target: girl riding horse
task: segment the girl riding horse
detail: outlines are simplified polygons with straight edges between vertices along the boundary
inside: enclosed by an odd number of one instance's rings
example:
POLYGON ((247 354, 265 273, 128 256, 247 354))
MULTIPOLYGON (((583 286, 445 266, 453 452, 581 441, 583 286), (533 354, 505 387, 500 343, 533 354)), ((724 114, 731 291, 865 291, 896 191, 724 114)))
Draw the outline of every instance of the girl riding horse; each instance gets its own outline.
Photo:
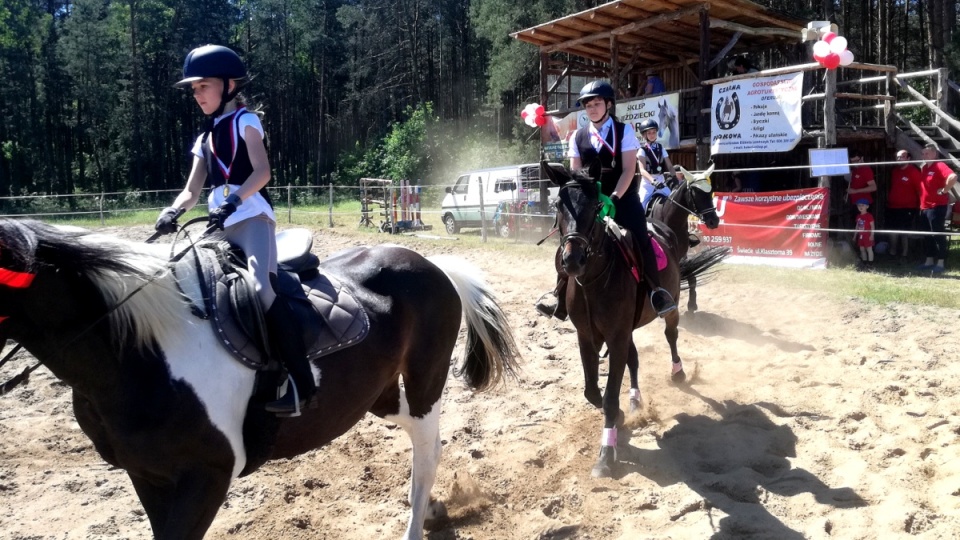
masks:
MULTIPOLYGON (((602 193, 611 199, 616 210, 614 220, 631 232, 642 259, 645 278, 651 287, 650 300, 660 318, 677 308, 671 294, 661 286, 656 257, 647 230, 645 214, 638 195, 638 187, 634 176, 637 165, 637 152, 640 147, 632 126, 618 121, 612 114, 615 108, 614 91, 611 85, 604 81, 593 81, 582 87, 578 101, 584 108, 590 121, 587 127, 578 129, 570 144, 569 156, 572 170, 599 168, 602 193)), ((560 273, 556 289, 543 295, 535 306, 540 313, 564 320, 566 316, 567 277, 560 273)))

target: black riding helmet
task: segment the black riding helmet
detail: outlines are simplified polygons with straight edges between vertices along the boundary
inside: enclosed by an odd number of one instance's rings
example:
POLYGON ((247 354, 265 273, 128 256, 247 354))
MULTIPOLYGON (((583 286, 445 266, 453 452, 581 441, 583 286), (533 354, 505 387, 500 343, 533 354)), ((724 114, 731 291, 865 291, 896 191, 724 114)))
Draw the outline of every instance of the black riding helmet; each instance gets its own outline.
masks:
POLYGON ((652 119, 648 118, 639 124, 639 132, 641 135, 650 130, 659 130, 659 126, 657 122, 652 119))
POLYGON ((223 92, 220 106, 211 117, 215 118, 222 114, 224 106, 237 95, 242 87, 249 81, 247 70, 241 58, 232 50, 226 47, 218 45, 204 45, 190 51, 185 58, 183 68, 183 78, 174 85, 178 87, 188 87, 192 82, 206 78, 220 78, 223 82, 223 92), (235 88, 233 92, 229 91, 229 80, 235 80, 235 88))
POLYGON ((597 80, 586 84, 580 92, 577 103, 578 106, 582 106, 582 102, 589 98, 596 97, 600 97, 610 101, 615 101, 615 93, 613 87, 605 81, 601 81, 597 80))

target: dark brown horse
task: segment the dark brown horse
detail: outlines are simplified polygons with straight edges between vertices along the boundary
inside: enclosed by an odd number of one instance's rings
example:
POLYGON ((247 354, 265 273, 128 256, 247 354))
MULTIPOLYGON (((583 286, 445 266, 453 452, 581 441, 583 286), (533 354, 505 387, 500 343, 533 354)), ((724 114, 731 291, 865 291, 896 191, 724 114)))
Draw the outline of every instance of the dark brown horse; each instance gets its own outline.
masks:
POLYGON ((405 538, 422 538, 425 519, 439 507, 429 504, 442 445, 439 435, 440 402, 462 320, 466 320, 466 356, 458 371, 472 388, 483 390, 513 371, 518 354, 509 327, 489 288, 461 260, 429 260, 401 246, 361 247, 342 252, 321 263, 323 275, 337 276, 353 293, 371 321, 364 341, 310 362, 318 387, 316 408, 305 409, 299 418, 276 418, 253 401, 256 373, 236 361, 222 346, 211 325, 193 315, 167 265, 166 248, 29 221, 0 220, 0 347, 9 339, 19 342, 73 391, 74 412, 80 426, 106 461, 126 470, 148 516, 155 537, 164 540, 202 539, 236 477, 251 473, 269 459, 289 458, 320 447, 346 432, 369 411, 403 428, 413 440, 409 519, 405 538))
MULTIPOLYGON (((717 229, 720 221, 713 201, 710 175, 715 167, 711 165, 706 171, 694 175, 682 168, 684 179, 672 192, 669 197, 655 196, 651 199, 647 211, 647 216, 652 219, 663 222, 677 237, 675 256, 681 261, 686 256, 690 246, 689 225, 688 216, 697 216, 709 229, 717 229)), ((687 310, 694 313, 698 309, 696 288, 697 284, 696 276, 690 276, 687 285, 688 295, 687 310)))
MULTIPOLYGON (((543 164, 544 173, 556 184, 561 186, 557 208, 558 229, 562 236, 559 260, 569 280, 565 300, 570 319, 576 328, 585 382, 585 396, 590 403, 604 410, 604 425, 599 459, 591 473, 599 477, 611 476, 616 459, 617 421, 620 414, 619 395, 625 368, 630 370, 630 400, 632 409, 640 406, 640 394, 638 383, 638 353, 632 338, 633 331, 659 318, 649 300, 650 286, 644 281, 638 281, 612 236, 620 232, 608 217, 602 221, 599 184, 584 173, 570 174, 563 166, 543 164), (605 342, 609 352, 609 371, 605 389, 601 395, 599 387, 599 350, 605 342)), ((667 265, 660 273, 661 284, 675 299, 680 292, 682 280, 707 270, 717 261, 695 257, 680 265, 676 256, 676 236, 661 223, 653 222, 653 236, 663 249, 667 265)), ((679 309, 665 315, 665 335, 671 350, 673 380, 681 381, 685 378, 677 348, 679 309)), ((633 246, 629 231, 624 237, 626 246, 633 246)), ((636 275, 643 276, 643 269, 638 267, 636 275)))

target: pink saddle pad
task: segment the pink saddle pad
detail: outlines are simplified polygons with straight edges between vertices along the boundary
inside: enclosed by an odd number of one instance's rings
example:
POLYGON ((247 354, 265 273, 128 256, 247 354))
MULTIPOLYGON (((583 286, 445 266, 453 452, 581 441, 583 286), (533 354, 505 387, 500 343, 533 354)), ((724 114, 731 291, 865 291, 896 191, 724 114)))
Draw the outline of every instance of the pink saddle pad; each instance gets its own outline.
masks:
POLYGON ((656 257, 658 270, 662 271, 667 267, 668 263, 667 257, 662 247, 656 239, 656 238, 651 235, 650 239, 656 257))

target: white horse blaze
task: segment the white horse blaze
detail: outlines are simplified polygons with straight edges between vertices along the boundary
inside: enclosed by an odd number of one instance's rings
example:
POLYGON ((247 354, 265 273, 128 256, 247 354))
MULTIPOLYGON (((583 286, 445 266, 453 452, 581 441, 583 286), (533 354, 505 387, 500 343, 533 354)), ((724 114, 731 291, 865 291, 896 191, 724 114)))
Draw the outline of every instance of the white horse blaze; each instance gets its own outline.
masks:
POLYGON ((411 416, 404 388, 400 388, 399 411, 397 415, 385 415, 384 420, 395 423, 405 430, 411 439, 413 455, 409 499, 411 513, 404 539, 422 538, 423 534, 423 523, 427 513, 432 489, 435 482, 441 451, 441 443, 439 433, 440 401, 436 402, 427 414, 419 418, 411 416))

